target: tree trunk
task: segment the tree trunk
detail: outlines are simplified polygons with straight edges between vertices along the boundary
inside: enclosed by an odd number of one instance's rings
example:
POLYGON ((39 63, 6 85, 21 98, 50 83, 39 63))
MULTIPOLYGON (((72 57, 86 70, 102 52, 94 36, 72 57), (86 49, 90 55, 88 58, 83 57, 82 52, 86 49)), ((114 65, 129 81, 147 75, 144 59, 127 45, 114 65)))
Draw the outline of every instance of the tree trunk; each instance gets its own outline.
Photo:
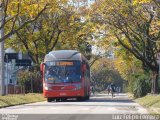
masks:
POLYGON ((25 95, 25 84, 23 87, 23 95, 25 95))
POLYGON ((157 94, 158 92, 158 78, 159 74, 158 76, 158 71, 152 71, 152 84, 151 93, 153 94, 157 94))
POLYGON ((31 91, 33 94, 33 77, 31 75, 31 91))

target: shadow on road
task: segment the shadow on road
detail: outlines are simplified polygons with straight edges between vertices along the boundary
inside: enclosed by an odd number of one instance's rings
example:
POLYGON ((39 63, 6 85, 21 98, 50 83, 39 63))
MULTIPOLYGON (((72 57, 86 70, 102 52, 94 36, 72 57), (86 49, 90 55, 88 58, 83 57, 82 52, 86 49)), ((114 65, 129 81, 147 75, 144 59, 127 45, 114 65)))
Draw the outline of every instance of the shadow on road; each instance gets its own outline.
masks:
POLYGON ((123 103, 134 103, 134 101, 127 99, 116 99, 112 98, 114 99, 110 98, 112 99, 93 99, 85 101, 81 101, 84 102, 110 102, 123 103))
MULTIPOLYGON (((136 103, 130 99, 125 95, 121 94, 122 95, 117 95, 116 97, 112 98, 111 95, 101 94, 96 94, 98 95, 93 95, 90 99, 90 100, 77 101, 76 99, 69 99, 65 101, 55 102, 55 101, 48 103, 46 101, 45 105, 42 101, 42 103, 40 102, 41 103, 26 104, 23 106, 44 106, 51 107, 56 106, 54 107, 63 106, 95 106, 110 107, 116 107, 113 105, 115 105, 119 107, 125 107, 129 105, 129 103, 136 103), (123 105, 120 104, 123 103, 123 105), (110 104, 111 103, 113 104, 110 104)), ((13 109, 15 108, 11 108, 9 109, 13 109)))
MULTIPOLYGON (((102 107, 107 106, 105 107, 109 106, 113 106, 114 105, 105 104, 107 105, 102 104, 104 105, 97 104, 100 103, 116 103, 114 104, 119 103, 119 104, 122 103, 126 103, 127 106, 129 102, 130 103, 135 103, 135 102, 129 99, 120 98, 122 99, 116 98, 92 98, 89 100, 78 101, 76 100, 68 100, 60 102, 54 102, 54 101, 50 103, 46 104, 39 104, 41 105, 37 104, 29 104, 25 106, 62 106, 60 105, 67 106, 98 106, 96 105, 100 106, 104 106, 102 107), (87 104, 81 104, 82 103, 89 103, 87 104), (94 103, 96 104, 91 104, 94 103), (78 102, 79 104, 77 104, 78 102)), ((117 106, 125 107, 125 105, 122 106, 120 105, 117 106)))

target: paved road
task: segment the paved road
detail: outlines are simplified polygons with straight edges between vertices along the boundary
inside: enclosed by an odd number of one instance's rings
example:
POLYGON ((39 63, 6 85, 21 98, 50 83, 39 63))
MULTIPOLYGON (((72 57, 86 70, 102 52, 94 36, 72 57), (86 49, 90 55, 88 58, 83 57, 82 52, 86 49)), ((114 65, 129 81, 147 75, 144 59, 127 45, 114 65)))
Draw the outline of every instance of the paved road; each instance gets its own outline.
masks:
MULTIPOLYGON (((72 100, 71 100, 64 102, 53 102, 49 103, 45 101, 46 102, 41 102, 23 105, 9 107, 0 109, 0 113, 5 114, 44 114, 48 115, 55 114, 63 114, 61 117, 64 117, 65 120, 67 120, 67 115, 66 118, 64 114, 71 114, 70 115, 72 116, 68 117, 68 120, 72 120, 71 118, 76 114, 81 114, 78 118, 76 117, 73 118, 75 119, 76 118, 77 120, 82 118, 82 116, 89 116, 86 114, 91 114, 94 116, 91 117, 95 118, 94 115, 94 114, 104 115, 107 114, 146 114, 148 113, 147 110, 142 107, 138 104, 129 99, 126 94, 120 94, 113 98, 112 99, 111 95, 102 94, 99 94, 92 96, 90 100, 83 101, 79 102, 72 100)), ((54 117, 55 119, 57 118, 55 117, 54 117)), ((88 119, 90 118, 85 118, 88 119)))

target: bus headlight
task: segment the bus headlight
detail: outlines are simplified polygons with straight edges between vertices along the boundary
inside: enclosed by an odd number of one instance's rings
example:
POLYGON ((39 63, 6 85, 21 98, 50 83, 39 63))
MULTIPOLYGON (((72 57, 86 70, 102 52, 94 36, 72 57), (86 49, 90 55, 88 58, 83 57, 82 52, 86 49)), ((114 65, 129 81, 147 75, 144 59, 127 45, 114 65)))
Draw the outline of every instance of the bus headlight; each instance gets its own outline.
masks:
POLYGON ((49 84, 44 84, 44 89, 47 90, 51 90, 51 86, 47 85, 49 84))
POLYGON ((45 90, 49 90, 49 87, 47 86, 44 87, 45 90))

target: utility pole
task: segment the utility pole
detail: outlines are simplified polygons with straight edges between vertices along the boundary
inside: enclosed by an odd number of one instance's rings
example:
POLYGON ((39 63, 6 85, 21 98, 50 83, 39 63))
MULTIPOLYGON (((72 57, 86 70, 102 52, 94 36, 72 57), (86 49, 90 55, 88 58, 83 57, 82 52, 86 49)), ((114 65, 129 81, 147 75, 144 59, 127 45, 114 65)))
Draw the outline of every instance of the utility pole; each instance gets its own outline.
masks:
MULTIPOLYGON (((4 41, 0 42, 0 93, 1 97, 3 95, 5 95, 5 89, 4 91, 5 87, 4 83, 5 85, 4 80, 4 41)), ((0 5, 0 27, 3 23, 3 6, 1 2, 0 5)), ((0 37, 1 39, 4 35, 4 29, 2 29, 4 28, 0 29, 0 37)))

